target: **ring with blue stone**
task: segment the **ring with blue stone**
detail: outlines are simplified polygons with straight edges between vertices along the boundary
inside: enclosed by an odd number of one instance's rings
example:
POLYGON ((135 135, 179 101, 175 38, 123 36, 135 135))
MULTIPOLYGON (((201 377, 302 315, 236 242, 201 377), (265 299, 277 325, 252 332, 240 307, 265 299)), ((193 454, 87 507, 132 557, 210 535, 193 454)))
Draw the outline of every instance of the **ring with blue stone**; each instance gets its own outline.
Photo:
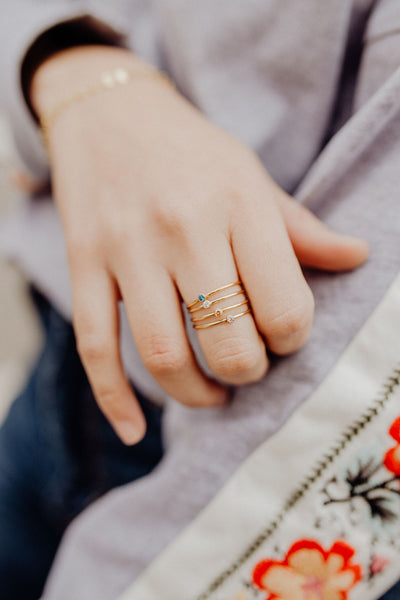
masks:
POLYGON ((200 293, 197 298, 187 305, 187 309, 191 315, 208 308, 213 305, 236 296, 242 296, 242 298, 238 298, 238 302, 232 305, 221 305, 213 309, 212 312, 201 312, 197 318, 192 316, 191 321, 195 329, 203 329, 222 324, 233 324, 236 319, 252 312, 245 290, 240 280, 224 285, 207 293, 200 293), (240 312, 227 312, 241 307, 245 308, 240 312), (229 293, 222 295, 215 295, 228 289, 229 293), (236 287, 237 289, 229 289, 236 287))
POLYGON ((243 287, 241 281, 235 281, 237 282, 230 283, 213 290, 207 293, 200 293, 197 298, 187 305, 187 308, 191 313, 193 308, 196 308, 197 311, 201 308, 209 308, 212 303, 208 298, 219 292, 235 286, 240 285, 243 290, 243 287), (201 302, 202 306, 198 307, 201 302))

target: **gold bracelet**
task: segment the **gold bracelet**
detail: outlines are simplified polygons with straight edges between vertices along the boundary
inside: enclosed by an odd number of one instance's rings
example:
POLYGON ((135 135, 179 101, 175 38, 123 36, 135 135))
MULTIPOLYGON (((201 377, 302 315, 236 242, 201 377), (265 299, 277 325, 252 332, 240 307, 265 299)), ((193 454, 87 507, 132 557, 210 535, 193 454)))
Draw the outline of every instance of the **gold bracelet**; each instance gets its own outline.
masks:
POLYGON ((123 67, 118 67, 113 70, 102 73, 98 82, 88 86, 62 101, 50 112, 42 116, 39 120, 45 147, 49 149, 49 132, 54 122, 61 113, 70 106, 102 91, 109 90, 119 86, 124 86, 134 81, 139 78, 159 79, 173 88, 175 87, 170 78, 163 72, 153 69, 138 71, 129 70, 123 67))

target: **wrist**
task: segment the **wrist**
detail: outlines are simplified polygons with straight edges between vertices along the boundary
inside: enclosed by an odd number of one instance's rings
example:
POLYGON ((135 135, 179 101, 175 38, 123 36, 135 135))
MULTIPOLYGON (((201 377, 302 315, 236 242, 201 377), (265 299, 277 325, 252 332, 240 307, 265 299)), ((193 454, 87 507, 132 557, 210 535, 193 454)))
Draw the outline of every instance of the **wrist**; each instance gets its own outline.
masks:
POLYGON ((30 92, 30 98, 36 114, 40 118, 50 113, 59 105, 69 98, 74 96, 99 81, 102 73, 120 68, 141 73, 149 71, 152 67, 129 51, 121 48, 104 46, 81 46, 62 51, 54 55, 41 64, 33 76, 30 92))

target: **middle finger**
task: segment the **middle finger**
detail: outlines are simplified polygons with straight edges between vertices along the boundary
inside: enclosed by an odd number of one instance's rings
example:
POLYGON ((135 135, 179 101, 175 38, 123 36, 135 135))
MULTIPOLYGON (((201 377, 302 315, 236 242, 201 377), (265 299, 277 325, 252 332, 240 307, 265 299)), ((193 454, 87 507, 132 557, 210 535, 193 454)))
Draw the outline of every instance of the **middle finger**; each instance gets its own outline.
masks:
POLYGON ((223 404, 227 399, 227 391, 223 386, 207 377, 200 369, 186 334, 179 296, 168 273, 150 260, 144 265, 137 266, 135 261, 128 260, 119 275, 118 280, 136 346, 146 368, 169 395, 187 406, 215 406, 223 404))

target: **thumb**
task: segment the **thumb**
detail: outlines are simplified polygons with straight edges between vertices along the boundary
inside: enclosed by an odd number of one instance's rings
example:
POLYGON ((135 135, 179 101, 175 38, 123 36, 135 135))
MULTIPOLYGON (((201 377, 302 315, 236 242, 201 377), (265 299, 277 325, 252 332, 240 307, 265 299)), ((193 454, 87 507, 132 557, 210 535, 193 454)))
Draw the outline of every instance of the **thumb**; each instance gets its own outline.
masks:
POLYGON ((328 271, 337 271, 350 270, 358 267, 366 261, 369 251, 367 242, 359 238, 337 233, 329 228, 313 214, 290 197, 281 195, 278 201, 281 212, 292 244, 298 260, 302 265, 328 271))

